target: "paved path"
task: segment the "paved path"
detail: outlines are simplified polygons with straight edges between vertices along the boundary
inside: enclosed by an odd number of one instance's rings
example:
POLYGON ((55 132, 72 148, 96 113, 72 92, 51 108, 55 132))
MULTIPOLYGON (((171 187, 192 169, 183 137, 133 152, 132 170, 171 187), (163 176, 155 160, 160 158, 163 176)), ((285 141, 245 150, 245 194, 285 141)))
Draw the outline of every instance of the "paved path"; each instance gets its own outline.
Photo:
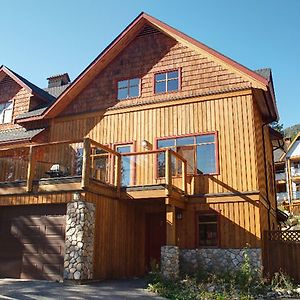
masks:
POLYGON ((130 300, 134 299, 139 300, 162 300, 164 299, 146 291, 145 289, 146 285, 145 281, 141 279, 111 281, 106 281, 82 285, 75 285, 44 281, 32 280, 0 279, 0 300, 4 299, 9 300, 28 300, 37 299, 41 300, 56 299, 89 300, 99 299, 116 300, 126 299, 130 300))

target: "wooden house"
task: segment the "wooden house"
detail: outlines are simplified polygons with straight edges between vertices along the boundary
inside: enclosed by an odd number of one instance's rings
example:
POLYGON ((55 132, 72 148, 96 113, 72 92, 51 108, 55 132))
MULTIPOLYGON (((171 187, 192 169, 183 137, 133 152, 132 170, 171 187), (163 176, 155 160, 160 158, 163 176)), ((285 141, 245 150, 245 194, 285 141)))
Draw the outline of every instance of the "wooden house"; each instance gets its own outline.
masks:
POLYGON ((236 267, 243 248, 248 246, 252 258, 259 266, 262 231, 277 228, 275 186, 272 149, 272 137, 268 124, 278 118, 271 73, 269 69, 253 71, 145 13, 141 13, 71 84, 59 77, 57 81, 66 85, 55 97, 39 89, 40 93, 48 95, 46 100, 34 92, 32 84, 2 66, 0 72, 0 109, 12 100, 12 114, 6 118, 6 109, 1 109, 0 194, 0 243, 0 273, 1 277, 88 279, 118 278, 142 275, 161 259, 163 271, 167 276, 178 273, 178 266, 190 270, 199 266, 212 268, 223 265, 236 267), (30 138, 12 139, 8 127, 12 127, 30 138), (8 82, 18 87, 10 96, 4 97, 8 82), (20 91, 27 94, 26 104, 19 108, 21 102, 20 91), (167 267, 171 259, 172 268, 167 267))
POLYGON ((300 133, 298 133, 292 142, 288 137, 285 142, 286 147, 285 151, 279 151, 277 150, 280 154, 277 160, 275 160, 275 174, 277 197, 277 201, 293 213, 300 214, 300 133))

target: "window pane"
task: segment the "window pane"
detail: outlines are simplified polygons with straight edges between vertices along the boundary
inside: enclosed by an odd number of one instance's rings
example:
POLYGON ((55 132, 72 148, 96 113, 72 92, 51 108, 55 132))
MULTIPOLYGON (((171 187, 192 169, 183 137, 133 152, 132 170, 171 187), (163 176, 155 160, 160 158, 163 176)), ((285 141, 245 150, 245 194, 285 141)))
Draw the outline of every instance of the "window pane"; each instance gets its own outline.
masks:
MULTIPOLYGON (((131 173, 131 157, 129 156, 123 156, 122 159, 121 169, 122 177, 122 186, 128 186, 130 185, 131 173)), ((117 152, 122 153, 126 153, 131 152, 131 146, 127 146, 127 145, 125 146, 118 146, 117 148, 117 152)))
MULTIPOLYGON (((181 146, 183 147, 178 147, 177 150, 178 154, 185 158, 187 162, 187 171, 189 174, 193 174, 195 170, 195 147, 193 146, 181 146)), ((181 171, 181 168, 180 169, 181 171)))
POLYGON ((118 92, 118 99, 121 100, 119 99, 124 99, 128 98, 128 89, 126 88, 124 89, 119 89, 118 92))
POLYGON ((3 120, 4 123, 11 123, 12 119, 12 109, 8 109, 4 111, 4 115, 3 120))
POLYGON ((155 81, 167 80, 166 79, 166 73, 159 73, 161 74, 156 74, 155 77, 155 81))
POLYGON ((178 79, 174 79, 176 80, 170 80, 168 81, 168 85, 167 90, 170 91, 177 91, 178 89, 178 79))
POLYGON ((155 93, 161 93, 166 92, 166 82, 164 81, 160 82, 156 82, 155 85, 155 93))
POLYGON ((195 137, 185 137, 181 138, 177 138, 176 140, 176 144, 177 146, 184 145, 193 145, 195 143, 194 138, 195 137))
POLYGON ((174 78, 172 79, 177 78, 178 78, 178 71, 175 71, 167 73, 168 75, 167 74, 168 79, 174 78))
POLYGON ((118 84, 118 88, 123 88, 128 87, 128 80, 122 80, 124 81, 119 81, 118 84))
POLYGON ((129 92, 129 97, 138 97, 139 95, 139 90, 140 92, 139 86, 133 86, 135 87, 130 87, 129 92))
POLYGON ((218 244, 217 225, 218 224, 199 224, 199 246, 217 246, 218 244))
POLYGON ((205 144, 197 146, 197 173, 200 174, 205 174, 216 173, 216 167, 215 148, 215 144, 205 144))
POLYGON ((133 78, 135 79, 131 79, 129 80, 129 84, 132 88, 134 86, 138 86, 140 82, 140 79, 138 78, 133 78))
POLYGON ((215 135, 213 134, 208 134, 206 135, 201 135, 196 137, 196 142, 199 143, 206 143, 215 142, 215 135))
POLYGON ((158 165, 158 176, 160 177, 164 177, 165 175, 165 153, 160 153, 157 155, 158 165))
POLYGON ((163 140, 159 140, 158 143, 158 147, 159 149, 164 148, 174 147, 175 145, 175 139, 165 139, 163 140))

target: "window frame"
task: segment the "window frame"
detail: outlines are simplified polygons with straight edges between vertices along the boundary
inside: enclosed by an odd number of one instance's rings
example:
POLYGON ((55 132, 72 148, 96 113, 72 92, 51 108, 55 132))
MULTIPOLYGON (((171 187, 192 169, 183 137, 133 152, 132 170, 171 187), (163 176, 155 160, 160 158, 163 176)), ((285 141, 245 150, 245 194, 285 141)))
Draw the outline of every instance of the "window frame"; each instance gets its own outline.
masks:
MULTIPOLYGON (((131 99, 136 99, 141 97, 142 89, 142 76, 137 75, 136 77, 122 77, 115 80, 115 97, 117 101, 125 101, 131 99), (129 84, 129 81, 133 79, 139 79, 139 89, 138 87, 139 95, 137 96, 130 97, 119 99, 118 97, 118 93, 119 89, 118 87, 118 83, 123 81, 127 81, 128 83, 129 84)), ((128 92, 130 87, 128 84, 127 89, 128 92)))
POLYGON ((221 211, 211 210, 213 209, 207 209, 209 210, 197 211, 196 213, 196 217, 195 221, 196 227, 196 233, 195 248, 202 249, 206 249, 211 248, 215 249, 216 248, 220 248, 221 242, 221 223, 220 225, 221 217, 221 211), (214 246, 200 246, 200 238, 199 233, 200 235, 199 226, 199 216, 202 215, 216 215, 217 219, 216 223, 217 225, 217 244, 214 246))
POLYGON ((167 69, 155 72, 153 76, 153 94, 156 95, 166 94, 180 92, 181 90, 182 82, 182 72, 181 67, 177 67, 179 68, 167 69), (178 73, 178 89, 173 91, 169 91, 167 90, 163 92, 156 92, 156 75, 170 73, 175 71, 179 72, 178 73))
MULTIPOLYGON (((194 168, 194 173, 189 173, 186 175, 191 176, 211 176, 220 175, 219 151, 219 136, 218 131, 211 131, 213 132, 196 133, 177 135, 162 137, 156 137, 155 140, 155 146, 156 150, 160 150, 162 148, 158 148, 158 142, 162 140, 173 139, 181 138, 186 137, 192 137, 208 135, 214 135, 215 140, 214 145, 215 143, 215 156, 216 168, 216 172, 212 173, 206 173, 200 174, 196 172, 196 168, 194 168)), ((156 165, 156 170, 157 178, 164 178, 159 176, 159 173, 158 168, 156 165)), ((196 150, 195 153, 195 162, 197 162, 196 157, 196 150)))
MULTIPOLYGON (((117 152, 118 152, 117 149, 119 146, 123 146, 130 145, 132 151, 128 153, 135 153, 136 151, 136 141, 134 140, 126 142, 118 142, 112 143, 112 149, 117 152)), ((133 154, 131 157, 130 168, 131 172, 130 177, 130 185, 134 185, 136 182, 136 163, 135 157, 133 154)))
POLYGON ((3 122, 4 121, 5 111, 7 111, 7 106, 6 109, 5 107, 3 111, 4 113, 2 117, 2 121, 0 119, 0 125, 5 125, 12 124, 13 122, 14 106, 14 99, 10 99, 10 100, 3 102, 0 103, 0 104, 4 104, 11 103, 12 107, 12 108, 8 110, 11 110, 11 118, 10 122, 3 122))

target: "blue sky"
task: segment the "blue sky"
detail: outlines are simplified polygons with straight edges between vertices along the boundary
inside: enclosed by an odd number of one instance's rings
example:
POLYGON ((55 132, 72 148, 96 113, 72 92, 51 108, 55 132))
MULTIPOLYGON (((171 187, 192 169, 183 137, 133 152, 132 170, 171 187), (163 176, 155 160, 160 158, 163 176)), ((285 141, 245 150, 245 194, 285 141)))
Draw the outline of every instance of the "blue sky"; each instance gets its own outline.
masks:
POLYGON ((23 1, 17 0, 1 1, 1 6, 0 29, 1 27, 0 64, 4 64, 34 83, 43 88, 47 85, 46 78, 51 75, 63 72, 68 72, 73 80, 142 10, 193 37, 244 65, 251 69, 266 67, 272 68, 277 100, 281 121, 286 127, 300 122, 300 94, 299 90, 300 80, 300 0, 185 0, 126 0, 97 1, 93 0, 57 0, 45 1, 29 0, 23 1))

